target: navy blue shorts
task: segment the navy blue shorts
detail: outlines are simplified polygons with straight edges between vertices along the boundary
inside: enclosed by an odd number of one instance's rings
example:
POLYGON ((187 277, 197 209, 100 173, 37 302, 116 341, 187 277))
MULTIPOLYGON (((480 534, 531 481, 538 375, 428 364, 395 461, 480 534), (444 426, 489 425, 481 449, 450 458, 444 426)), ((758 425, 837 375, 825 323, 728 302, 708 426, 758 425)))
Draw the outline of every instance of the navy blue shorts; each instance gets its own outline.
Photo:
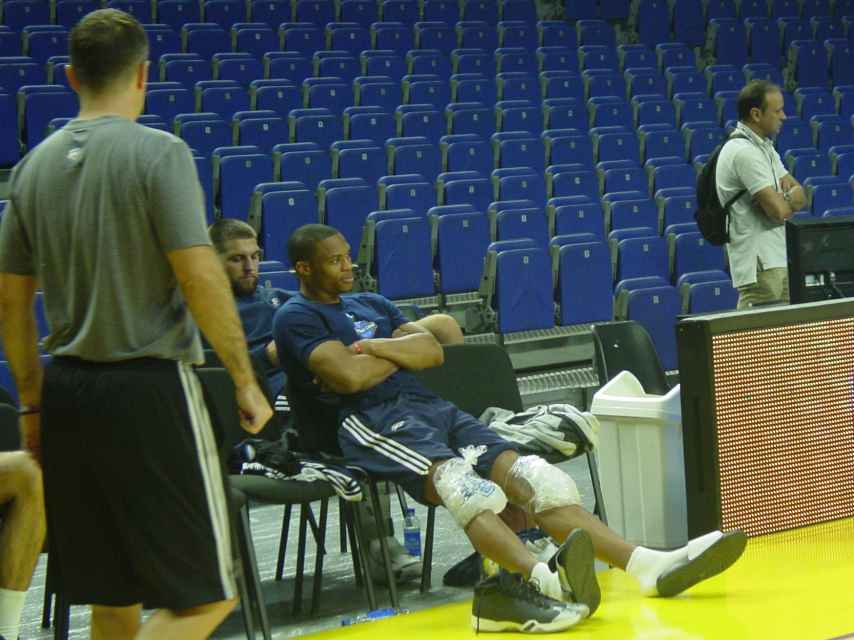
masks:
POLYGON ((516 450, 515 444, 504 439, 472 416, 458 409, 455 405, 438 398, 427 398, 402 394, 397 399, 348 415, 343 421, 338 438, 342 452, 348 463, 356 465, 381 478, 390 480, 401 486, 417 501, 425 503, 424 482, 432 462, 458 457, 469 457, 465 452, 472 451, 477 454, 476 473, 487 478, 496 459, 503 451, 516 450))

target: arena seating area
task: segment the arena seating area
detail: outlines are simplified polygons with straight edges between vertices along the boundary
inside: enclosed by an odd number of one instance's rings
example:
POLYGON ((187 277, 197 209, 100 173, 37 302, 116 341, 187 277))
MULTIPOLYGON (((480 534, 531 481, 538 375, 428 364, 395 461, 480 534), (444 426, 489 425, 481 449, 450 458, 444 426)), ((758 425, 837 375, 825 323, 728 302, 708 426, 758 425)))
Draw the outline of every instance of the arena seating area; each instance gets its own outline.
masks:
MULTIPOLYGON (((854 63, 848 37, 854 37, 854 0, 673 0, 588 0, 566 3, 566 21, 539 21, 534 0, 112 0, 104 5, 132 12, 146 25, 151 45, 150 82, 143 124, 179 134, 194 151, 211 221, 220 216, 248 219, 258 230, 266 258, 278 266, 263 278, 272 285, 295 288, 284 247, 289 233, 300 224, 320 221, 340 228, 360 259, 360 283, 398 301, 416 301, 441 310, 461 298, 489 307, 497 335, 626 318, 639 320, 651 333, 666 369, 677 368, 673 326, 677 315, 734 308, 737 296, 728 277, 723 251, 703 241, 693 221, 696 171, 735 122, 735 95, 748 79, 767 78, 784 85, 788 118, 777 144, 789 170, 808 187, 809 206, 797 215, 820 216, 854 212, 849 177, 854 171, 854 63)), ((69 28, 84 14, 102 5, 90 0, 3 0, 0 30, 0 166, 10 166, 76 113, 77 101, 64 76, 69 28)))

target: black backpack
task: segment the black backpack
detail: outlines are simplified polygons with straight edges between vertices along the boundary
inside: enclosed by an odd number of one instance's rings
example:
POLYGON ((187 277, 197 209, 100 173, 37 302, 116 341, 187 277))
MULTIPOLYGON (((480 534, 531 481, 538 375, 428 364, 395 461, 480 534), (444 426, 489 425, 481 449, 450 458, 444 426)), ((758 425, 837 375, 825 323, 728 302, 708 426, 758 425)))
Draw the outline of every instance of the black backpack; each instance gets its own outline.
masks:
POLYGON ((697 180, 697 200, 698 206, 694 216, 702 236, 713 245, 720 246, 730 241, 729 230, 729 210, 733 203, 748 190, 743 190, 733 197, 723 206, 719 199, 716 187, 716 168, 719 155, 725 144, 733 139, 749 139, 744 136, 735 136, 727 139, 715 149, 699 174, 697 180))

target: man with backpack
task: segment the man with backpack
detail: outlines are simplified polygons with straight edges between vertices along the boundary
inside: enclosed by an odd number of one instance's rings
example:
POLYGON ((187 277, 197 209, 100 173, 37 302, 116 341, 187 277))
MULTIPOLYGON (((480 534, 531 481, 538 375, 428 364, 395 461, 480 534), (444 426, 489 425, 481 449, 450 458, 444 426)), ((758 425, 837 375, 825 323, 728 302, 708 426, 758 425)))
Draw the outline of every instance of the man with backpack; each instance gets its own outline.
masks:
MULTIPOLYGON (((803 187, 784 167, 773 141, 786 119, 783 96, 778 86, 765 80, 753 80, 739 92, 737 104, 739 122, 729 138, 718 151, 716 168, 710 159, 710 171, 714 171, 716 194, 724 222, 728 211, 728 229, 724 226, 725 239, 733 284, 739 290, 738 309, 774 303, 789 303, 785 231, 784 222, 807 204, 803 187)), ((698 200, 703 201, 702 185, 698 185, 698 200)), ((705 209, 700 202, 700 214, 705 209)))

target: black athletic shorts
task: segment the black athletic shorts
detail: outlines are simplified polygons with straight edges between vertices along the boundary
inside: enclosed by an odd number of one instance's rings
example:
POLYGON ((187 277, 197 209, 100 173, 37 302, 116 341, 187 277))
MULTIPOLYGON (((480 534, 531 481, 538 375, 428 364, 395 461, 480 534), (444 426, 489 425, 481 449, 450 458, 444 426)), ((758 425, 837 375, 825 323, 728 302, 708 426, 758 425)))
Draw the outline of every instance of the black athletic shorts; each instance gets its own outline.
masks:
POLYGON ((125 606, 141 602, 147 608, 184 609, 236 596, 235 571, 225 473, 221 464, 198 377, 189 365, 161 359, 139 359, 116 363, 94 363, 72 358, 55 357, 46 367, 42 403, 42 446, 51 571, 56 570, 60 587, 73 604, 125 606))

